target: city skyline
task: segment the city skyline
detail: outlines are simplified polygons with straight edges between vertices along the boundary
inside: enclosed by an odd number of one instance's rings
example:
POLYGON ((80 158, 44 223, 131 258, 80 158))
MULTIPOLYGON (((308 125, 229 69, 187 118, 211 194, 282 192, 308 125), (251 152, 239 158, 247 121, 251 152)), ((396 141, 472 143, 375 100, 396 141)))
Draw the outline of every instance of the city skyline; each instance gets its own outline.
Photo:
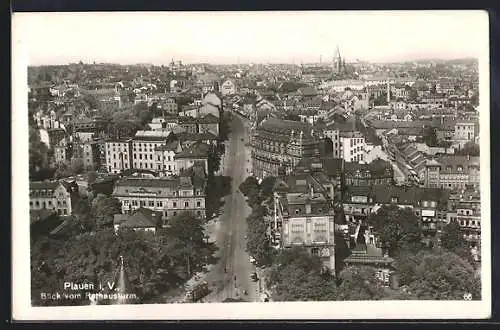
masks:
POLYGON ((275 63, 299 64, 304 63, 331 62, 337 45, 342 55, 348 62, 361 61, 384 63, 436 59, 444 60, 479 57, 479 50, 484 41, 482 35, 488 20, 481 20, 483 12, 475 11, 382 12, 316 12, 193 12, 117 13, 33 13, 13 14, 13 42, 21 42, 26 49, 29 65, 55 65, 79 62, 90 63, 117 63, 126 65, 142 63, 161 65, 168 64, 173 58, 187 64, 196 63, 224 64, 275 63), (464 43, 454 42, 457 38, 468 41, 464 43), (271 33, 270 27, 278 30, 271 33))

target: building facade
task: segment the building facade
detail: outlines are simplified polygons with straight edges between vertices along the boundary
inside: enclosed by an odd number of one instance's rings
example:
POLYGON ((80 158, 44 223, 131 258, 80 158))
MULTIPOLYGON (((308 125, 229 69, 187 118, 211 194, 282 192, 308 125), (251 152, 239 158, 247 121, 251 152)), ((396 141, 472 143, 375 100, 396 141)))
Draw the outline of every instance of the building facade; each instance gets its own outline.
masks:
POLYGON ((105 142, 106 166, 108 173, 118 174, 125 170, 132 169, 132 139, 127 139, 125 140, 113 140, 105 142))
POLYGON ((304 123, 273 118, 268 118, 263 121, 255 130, 252 137, 252 166, 254 175, 260 178, 268 176, 278 176, 280 169, 289 174, 302 158, 312 157, 319 153, 319 139, 315 136, 313 128, 308 124, 304 123))
POLYGON ((67 188, 60 182, 55 181, 53 182, 30 182, 30 190, 29 194, 30 198, 30 210, 38 210, 45 209, 55 211, 60 215, 68 216, 72 214, 71 195, 67 188))
POLYGON ((158 179, 125 178, 117 182, 114 189, 113 194, 122 204, 122 213, 126 214, 131 213, 140 208, 146 208, 155 211, 161 212, 163 225, 166 225, 169 217, 175 216, 183 212, 190 212, 195 216, 205 218, 205 181, 188 176, 175 177, 158 179))
POLYGON ((281 244, 283 248, 291 248, 295 246, 305 247, 311 254, 319 256, 321 259, 324 267, 330 269, 333 273, 335 270, 335 244, 334 240, 335 234, 334 213, 331 201, 312 180, 312 178, 306 175, 292 175, 287 178, 287 189, 277 196, 277 207, 276 207, 281 229, 281 235, 282 239, 281 244))
POLYGON ((478 188, 480 184, 480 162, 479 157, 448 155, 442 155, 426 162, 425 179, 425 187, 440 187, 452 190, 461 189, 465 188, 467 184, 478 188))
POLYGON ((352 162, 365 162, 365 150, 366 144, 364 136, 360 132, 354 131, 356 132, 340 132, 340 140, 341 150, 340 155, 345 161, 352 162))

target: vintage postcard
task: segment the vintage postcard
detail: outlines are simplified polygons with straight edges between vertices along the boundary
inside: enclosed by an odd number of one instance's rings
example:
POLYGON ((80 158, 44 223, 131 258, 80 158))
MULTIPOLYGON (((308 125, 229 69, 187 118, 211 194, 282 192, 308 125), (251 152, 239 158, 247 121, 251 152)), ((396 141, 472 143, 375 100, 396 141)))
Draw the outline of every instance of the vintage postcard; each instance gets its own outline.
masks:
POLYGON ((14 13, 12 23, 13 63, 13 318, 17 320, 268 319, 451 319, 489 318, 491 309, 489 85, 489 15, 483 11, 440 11, 348 12, 337 11, 277 12, 160 12, 14 13))

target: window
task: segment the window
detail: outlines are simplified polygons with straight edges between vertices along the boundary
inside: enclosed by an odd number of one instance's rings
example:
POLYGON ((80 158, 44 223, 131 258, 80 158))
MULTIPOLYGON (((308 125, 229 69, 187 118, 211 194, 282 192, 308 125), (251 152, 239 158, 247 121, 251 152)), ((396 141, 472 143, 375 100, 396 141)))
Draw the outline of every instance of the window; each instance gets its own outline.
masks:
POLYGON ((150 207, 154 207, 154 201, 149 201, 148 204, 150 207))
POLYGON ((184 205, 187 209, 189 206, 189 202, 185 202, 184 205))
POLYGON ((48 203, 49 206, 52 206, 52 201, 49 200, 48 203))
POLYGON ((32 208, 33 205, 33 201, 30 201, 30 205, 32 208))
POLYGON ((67 209, 63 209, 63 214, 66 215, 67 215, 67 209))
POLYGON ((150 160, 152 160, 153 159, 153 155, 152 154, 148 155, 150 156, 150 160))
POLYGON ((197 201, 196 205, 198 206, 196 207, 201 207, 201 202, 199 201, 197 201))
POLYGON ((134 156, 133 158, 136 159, 138 158, 136 156, 138 155, 134 153, 133 157, 134 156))
POLYGON ((162 207, 163 205, 163 203, 161 202, 157 202, 157 207, 162 207))
POLYGON ((175 209, 177 207, 177 203, 176 202, 172 202, 174 203, 172 204, 175 209))
POLYGON ((112 163, 114 164, 113 167, 116 168, 117 167, 116 162, 112 163))
POLYGON ((296 209, 295 212, 295 214, 299 214, 300 213, 300 209, 296 209))
POLYGON ((67 204, 65 200, 62 202, 63 206, 66 206, 67 204))

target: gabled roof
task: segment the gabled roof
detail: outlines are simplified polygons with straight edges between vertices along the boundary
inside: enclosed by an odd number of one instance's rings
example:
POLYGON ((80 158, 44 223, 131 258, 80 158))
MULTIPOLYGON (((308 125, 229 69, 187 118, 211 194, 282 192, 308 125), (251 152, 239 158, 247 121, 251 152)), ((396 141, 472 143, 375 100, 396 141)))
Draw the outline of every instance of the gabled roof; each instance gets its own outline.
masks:
POLYGON ((161 219, 161 212, 157 212, 141 207, 132 214, 114 214, 114 224, 125 227, 136 228, 153 228, 157 226, 157 219, 161 219))
POLYGON ((30 190, 54 190, 58 187, 60 183, 57 181, 40 181, 38 182, 30 182, 30 190))
POLYGON ((207 158, 210 150, 210 146, 204 143, 200 142, 196 142, 186 150, 184 150, 178 153, 174 156, 175 159, 186 158, 207 158))

